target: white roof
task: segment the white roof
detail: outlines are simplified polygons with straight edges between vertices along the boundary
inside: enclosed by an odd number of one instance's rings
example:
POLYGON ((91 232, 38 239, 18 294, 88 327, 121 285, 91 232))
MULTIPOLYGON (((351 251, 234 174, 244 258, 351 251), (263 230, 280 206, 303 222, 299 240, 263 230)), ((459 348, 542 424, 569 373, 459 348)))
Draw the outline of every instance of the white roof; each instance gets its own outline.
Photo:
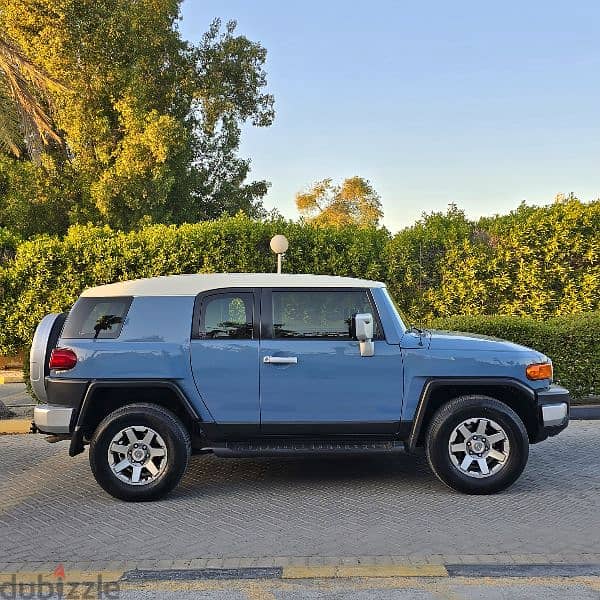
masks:
POLYGON ((165 276, 119 282, 86 289, 81 295, 85 297, 138 296, 194 296, 201 292, 219 288, 270 287, 338 287, 379 288, 386 287, 383 283, 369 280, 345 277, 302 274, 246 273, 217 273, 213 274, 192 274, 165 276))

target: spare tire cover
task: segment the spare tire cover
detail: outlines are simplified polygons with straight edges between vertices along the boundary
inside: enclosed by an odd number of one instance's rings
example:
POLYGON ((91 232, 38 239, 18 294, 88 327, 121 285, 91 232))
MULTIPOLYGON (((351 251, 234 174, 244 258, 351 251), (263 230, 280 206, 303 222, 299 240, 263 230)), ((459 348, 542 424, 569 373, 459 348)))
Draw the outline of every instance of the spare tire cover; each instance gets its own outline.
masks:
POLYGON ((49 360, 51 352, 55 348, 66 317, 68 313, 53 313, 45 316, 39 324, 35 332, 30 352, 30 380, 33 391, 39 402, 47 402, 45 377, 49 375, 49 360))

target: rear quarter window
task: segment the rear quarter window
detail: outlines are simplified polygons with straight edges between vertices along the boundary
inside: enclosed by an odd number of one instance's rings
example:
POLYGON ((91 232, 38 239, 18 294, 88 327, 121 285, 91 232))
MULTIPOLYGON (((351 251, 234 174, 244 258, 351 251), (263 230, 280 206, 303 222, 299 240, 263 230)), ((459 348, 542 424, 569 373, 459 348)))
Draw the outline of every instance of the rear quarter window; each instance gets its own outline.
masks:
POLYGON ((85 297, 78 300, 69 313, 62 332, 61 337, 67 339, 113 339, 118 337, 132 301, 132 297, 89 298, 85 297))

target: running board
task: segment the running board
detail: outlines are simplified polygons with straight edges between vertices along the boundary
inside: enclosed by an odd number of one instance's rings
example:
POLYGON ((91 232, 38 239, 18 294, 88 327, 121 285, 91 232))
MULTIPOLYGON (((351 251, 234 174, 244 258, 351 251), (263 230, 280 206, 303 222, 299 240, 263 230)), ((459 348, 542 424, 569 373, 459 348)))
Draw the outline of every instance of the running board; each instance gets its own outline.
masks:
POLYGON ((281 456, 323 454, 404 453, 406 450, 404 442, 396 440, 313 440, 287 439, 277 439, 273 440, 258 440, 250 442, 227 442, 223 444, 205 447, 204 451, 211 451, 217 456, 226 457, 281 456))

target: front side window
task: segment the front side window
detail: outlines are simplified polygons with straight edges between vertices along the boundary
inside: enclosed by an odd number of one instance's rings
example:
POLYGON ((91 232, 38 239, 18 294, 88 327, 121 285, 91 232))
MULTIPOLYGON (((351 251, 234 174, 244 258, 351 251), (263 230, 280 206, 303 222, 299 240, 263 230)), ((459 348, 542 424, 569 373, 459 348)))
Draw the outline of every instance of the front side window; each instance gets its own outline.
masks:
MULTIPOLYGON (((351 340, 350 332, 352 316, 358 313, 370 313, 375 316, 368 294, 366 290, 330 291, 313 291, 294 290, 290 291, 272 291, 273 331, 274 338, 337 339, 351 340)), ((381 331, 375 318, 374 339, 381 339, 381 331)))
POLYGON ((199 338, 206 339, 253 339, 253 295, 248 293, 212 294, 203 299, 199 327, 199 338))
POLYGON ((119 336, 124 321, 132 301, 131 297, 84 298, 79 299, 72 308, 65 322, 61 337, 67 339, 113 339, 119 336))

